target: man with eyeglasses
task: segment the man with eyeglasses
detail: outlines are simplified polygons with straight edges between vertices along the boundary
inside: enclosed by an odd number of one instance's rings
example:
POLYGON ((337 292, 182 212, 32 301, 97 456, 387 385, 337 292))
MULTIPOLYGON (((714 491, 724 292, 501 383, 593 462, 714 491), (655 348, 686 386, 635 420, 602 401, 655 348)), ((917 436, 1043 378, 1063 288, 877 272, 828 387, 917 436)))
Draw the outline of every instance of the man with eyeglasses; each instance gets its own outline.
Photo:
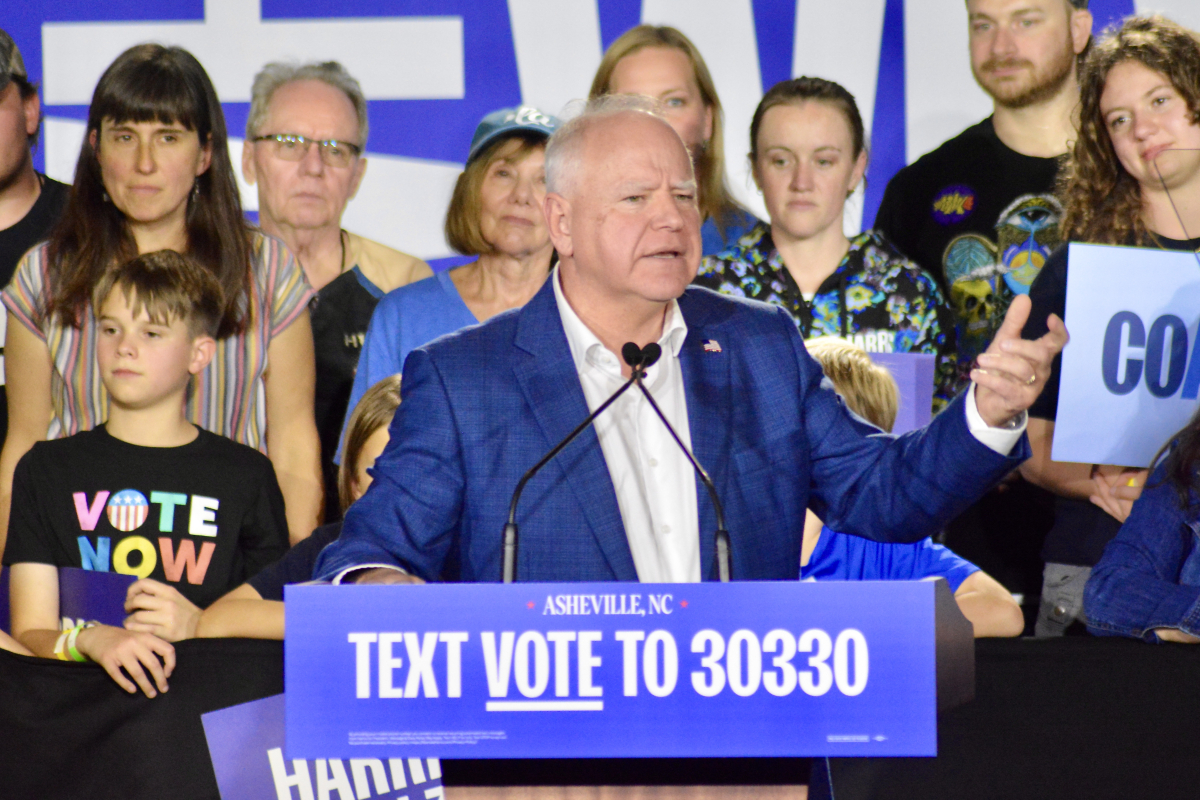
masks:
POLYGON ((433 274, 424 261, 341 229, 341 218, 350 199, 355 195, 366 169, 367 103, 358 82, 337 62, 302 64, 270 63, 255 77, 242 162, 244 178, 258 189, 260 226, 267 233, 282 239, 295 254, 317 294, 310 309, 316 357, 316 420, 321 439, 326 495, 326 520, 339 519, 334 457, 365 332, 376 303, 386 292, 433 274))
MULTIPOLYGON (((0 288, 8 284, 20 260, 29 249, 42 240, 59 217, 67 199, 69 187, 35 171, 32 152, 40 125, 40 105, 37 89, 29 80, 23 60, 15 42, 5 31, 0 30, 0 288)), ((0 369, 0 442, 5 437, 7 429, 7 402, 2 369, 0 369)), ((5 318, 0 314, 0 359, 3 355, 5 318)))

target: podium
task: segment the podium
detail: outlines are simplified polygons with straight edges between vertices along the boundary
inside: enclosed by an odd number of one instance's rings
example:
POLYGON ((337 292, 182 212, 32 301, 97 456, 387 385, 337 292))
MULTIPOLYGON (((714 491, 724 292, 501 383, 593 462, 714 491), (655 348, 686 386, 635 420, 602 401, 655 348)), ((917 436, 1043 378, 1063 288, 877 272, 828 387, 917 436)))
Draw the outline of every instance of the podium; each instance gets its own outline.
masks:
POLYGON ((962 617, 944 580, 913 582, 756 582, 681 584, 448 584, 417 586, 287 586, 288 628, 285 650, 287 759, 384 759, 388 758, 499 759, 881 756, 934 756, 937 751, 937 713, 974 697, 974 649, 971 624, 962 617))

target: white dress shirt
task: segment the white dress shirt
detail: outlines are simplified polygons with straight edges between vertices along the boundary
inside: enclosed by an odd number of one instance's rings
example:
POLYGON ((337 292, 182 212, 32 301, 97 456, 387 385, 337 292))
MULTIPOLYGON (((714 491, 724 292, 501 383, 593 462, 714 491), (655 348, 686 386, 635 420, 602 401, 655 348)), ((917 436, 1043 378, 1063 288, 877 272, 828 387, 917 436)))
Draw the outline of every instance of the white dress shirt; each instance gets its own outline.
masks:
MULTIPOLYGON (((701 578, 697 488, 693 467, 636 385, 628 390, 593 423, 607 465, 639 580, 643 582, 698 582, 701 578)), ((622 359, 607 349, 578 316, 563 295, 557 268, 552 277, 557 304, 572 356, 589 410, 594 411, 627 380, 622 375, 622 359)), ((682 373, 678 357, 688 330, 675 300, 667 308, 662 334, 658 341, 663 355, 648 369, 644 383, 682 441, 692 448, 682 373)))

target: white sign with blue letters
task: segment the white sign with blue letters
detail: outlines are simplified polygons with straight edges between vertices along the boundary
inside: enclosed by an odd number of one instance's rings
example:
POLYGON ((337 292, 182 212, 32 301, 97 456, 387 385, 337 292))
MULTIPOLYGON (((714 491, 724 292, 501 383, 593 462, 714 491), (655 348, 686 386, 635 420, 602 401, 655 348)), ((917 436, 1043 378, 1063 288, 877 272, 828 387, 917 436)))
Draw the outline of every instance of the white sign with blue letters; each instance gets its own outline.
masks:
POLYGON ((1072 340, 1063 351, 1058 408, 1052 452, 1055 461, 1146 467, 1164 444, 1191 419, 1196 411, 1200 382, 1200 263, 1191 252, 1071 243, 1070 247, 1065 321, 1072 340))
POLYGON ((928 756, 936 755, 935 594, 933 582, 740 582, 725 584, 441 584, 421 586, 287 586, 288 627, 285 651, 286 758, 387 758, 391 757, 498 758, 793 756, 829 755, 928 756))

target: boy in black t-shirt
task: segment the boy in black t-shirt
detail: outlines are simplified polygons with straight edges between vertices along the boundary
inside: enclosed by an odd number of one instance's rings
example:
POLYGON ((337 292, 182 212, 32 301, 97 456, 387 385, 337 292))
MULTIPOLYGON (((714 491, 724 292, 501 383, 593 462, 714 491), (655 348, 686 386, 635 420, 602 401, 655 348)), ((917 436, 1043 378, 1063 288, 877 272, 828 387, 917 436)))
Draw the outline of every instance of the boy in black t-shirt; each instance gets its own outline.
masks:
POLYGON ((38 656, 98 662, 128 692, 144 691, 150 698, 165 690, 174 664, 173 646, 150 632, 155 616, 168 613, 175 590, 197 606, 204 607, 285 553, 288 542, 283 500, 269 459, 253 449, 197 428, 183 416, 189 381, 212 360, 223 293, 214 276, 175 251, 162 251, 138 257, 107 275, 92 298, 99 312, 96 355, 109 397, 108 423, 71 437, 35 445, 16 467, 5 564, 11 566, 11 610, 14 635, 38 656), (130 588, 125 609, 134 613, 124 628, 86 624, 59 632, 58 567, 125 573, 142 578, 130 588))

